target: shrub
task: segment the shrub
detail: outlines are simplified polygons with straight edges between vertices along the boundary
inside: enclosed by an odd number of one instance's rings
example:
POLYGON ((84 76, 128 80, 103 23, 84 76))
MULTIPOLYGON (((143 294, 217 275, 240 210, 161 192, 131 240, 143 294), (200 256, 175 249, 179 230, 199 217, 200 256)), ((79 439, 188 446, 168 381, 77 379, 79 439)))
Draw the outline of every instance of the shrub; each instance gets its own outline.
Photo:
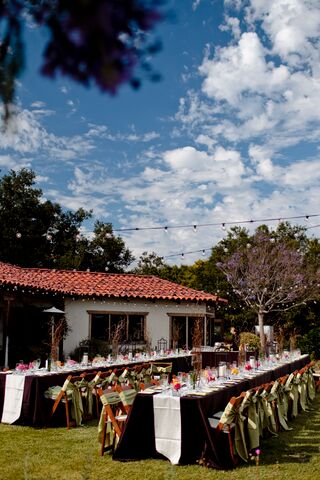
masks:
POLYGON ((250 332, 242 332, 239 337, 240 339, 240 346, 246 346, 247 351, 254 351, 259 349, 260 347, 260 338, 256 335, 250 332))
POLYGON ((302 353, 307 353, 311 355, 311 358, 316 359, 320 359, 320 326, 311 330, 306 334, 300 337, 297 342, 297 346, 301 349, 302 353))

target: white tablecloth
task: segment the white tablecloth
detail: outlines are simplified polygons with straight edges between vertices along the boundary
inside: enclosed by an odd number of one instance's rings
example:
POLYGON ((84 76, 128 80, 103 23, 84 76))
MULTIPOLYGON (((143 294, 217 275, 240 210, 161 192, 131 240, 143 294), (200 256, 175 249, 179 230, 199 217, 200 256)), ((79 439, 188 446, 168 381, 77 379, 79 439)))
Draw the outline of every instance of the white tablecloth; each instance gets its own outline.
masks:
POLYGON ((23 397, 24 388, 25 380, 25 375, 14 375, 8 374, 6 378, 5 388, 5 392, 3 410, 1 422, 11 424, 13 423, 20 417, 23 397))
POLYGON ((167 396, 161 395, 155 395, 153 399, 154 416, 155 442, 156 450, 170 460, 172 464, 178 464, 181 454, 181 422, 180 401, 180 397, 167 396))

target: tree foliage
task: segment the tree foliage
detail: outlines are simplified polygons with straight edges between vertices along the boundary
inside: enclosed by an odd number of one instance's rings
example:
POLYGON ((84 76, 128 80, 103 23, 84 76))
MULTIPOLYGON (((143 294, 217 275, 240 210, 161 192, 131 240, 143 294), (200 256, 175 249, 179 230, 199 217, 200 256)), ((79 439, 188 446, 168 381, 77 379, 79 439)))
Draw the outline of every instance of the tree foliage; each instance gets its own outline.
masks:
POLYGON ((7 118, 9 114, 9 106, 14 97, 15 81, 23 69, 24 63, 24 46, 23 31, 26 21, 32 21, 35 26, 45 28, 49 34, 49 39, 44 51, 41 73, 54 78, 59 72, 86 86, 94 83, 103 91, 115 93, 123 82, 129 82, 135 87, 139 86, 140 81, 135 75, 138 65, 144 69, 151 79, 157 79, 157 75, 150 66, 148 57, 159 49, 159 41, 155 41, 150 34, 155 25, 163 16, 160 11, 161 0, 4 0, 0 0, 0 95, 5 105, 7 118))
POLYGON ((165 264, 162 257, 158 256, 155 252, 148 253, 146 250, 145 252, 143 252, 138 261, 137 266, 133 271, 134 273, 144 275, 153 275, 160 276, 161 272, 164 268, 165 264))
POLYGON ((111 273, 118 273, 123 272, 124 268, 128 267, 134 258, 129 249, 126 248, 125 243, 122 238, 114 235, 112 227, 112 224, 99 221, 96 221, 94 228, 94 236, 88 244, 83 260, 84 265, 91 270, 96 271, 100 271, 102 270, 111 273))
MULTIPOLYGON (((142 268, 138 273, 150 273, 189 287, 215 294, 228 300, 228 304, 217 304, 216 311, 217 318, 223 318, 226 332, 231 325, 236 327, 238 331, 253 331, 257 321, 257 312, 255 308, 251 308, 237 292, 218 265, 227 262, 236 252, 243 251, 246 255, 253 252, 255 235, 262 235, 271 239, 266 243, 271 247, 277 244, 293 251, 294 256, 302 266, 303 274, 312 277, 319 272, 320 264, 320 247, 318 239, 307 237, 305 228, 297 225, 292 225, 287 222, 280 222, 275 232, 271 232, 266 225, 260 225, 252 236, 246 228, 236 226, 227 231, 225 238, 212 247, 211 254, 207 260, 197 260, 193 265, 169 265, 154 253, 150 254, 144 253, 138 265, 142 268)), ((275 309, 268 312, 268 323, 274 326, 276 331, 282 329, 285 335, 293 338, 307 333, 310 328, 316 328, 319 323, 320 304, 316 299, 308 302, 305 295, 300 299, 303 303, 293 307, 294 303, 289 301, 285 306, 278 302, 275 309)), ((316 297, 319 296, 319 284, 314 284, 316 297)))
POLYGON ((124 241, 119 237, 114 236, 111 224, 98 221, 95 224, 92 239, 80 233, 84 221, 91 218, 92 212, 79 209, 75 212, 63 210, 59 204, 43 200, 42 191, 34 187, 35 179, 35 173, 27 169, 22 169, 18 172, 12 171, 0 178, 0 261, 27 267, 41 267, 65 269, 88 269, 98 271, 121 272, 134 260, 131 253, 126 247, 124 241))
POLYGON ((251 238, 249 243, 245 246, 241 246, 224 261, 219 262, 218 266, 225 275, 237 295, 245 302, 248 307, 258 315, 262 350, 265 350, 265 340, 263 331, 264 315, 273 311, 282 312, 311 299, 319 297, 319 272, 308 260, 302 249, 302 241, 306 244, 306 237, 299 232, 302 236, 299 241, 295 232, 292 239, 289 234, 293 232, 287 226, 283 226, 274 234, 269 232, 266 226, 259 228, 251 238), (285 236, 283 230, 287 232, 285 236), (300 243, 301 248, 297 248, 300 243))

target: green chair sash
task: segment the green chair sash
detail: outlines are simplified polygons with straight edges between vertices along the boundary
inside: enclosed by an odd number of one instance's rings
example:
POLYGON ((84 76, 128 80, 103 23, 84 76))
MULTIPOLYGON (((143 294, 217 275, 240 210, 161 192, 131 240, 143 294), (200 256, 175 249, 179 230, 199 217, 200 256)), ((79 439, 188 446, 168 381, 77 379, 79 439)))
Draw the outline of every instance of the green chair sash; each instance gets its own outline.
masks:
POLYGON ((119 395, 122 402, 124 406, 130 406, 132 405, 137 393, 135 389, 130 389, 126 390, 123 390, 119 392, 119 395))
POLYGON ((277 436, 277 426, 273 408, 272 403, 277 397, 274 392, 269 392, 265 390, 261 393, 261 395, 265 400, 266 401, 265 405, 267 421, 267 426, 268 430, 272 435, 277 436))
POLYGON ((229 402, 224 411, 220 420, 221 424, 230 426, 231 424, 235 424, 235 449, 237 453, 244 461, 248 462, 248 454, 245 437, 244 424, 245 417, 240 413, 240 407, 236 408, 229 402))
POLYGON ((243 401, 241 404, 240 409, 241 414, 248 420, 245 423, 245 430, 247 434, 249 450, 255 449, 259 447, 260 441, 260 426, 259 417, 257 411, 257 398, 254 390, 247 391, 243 401))

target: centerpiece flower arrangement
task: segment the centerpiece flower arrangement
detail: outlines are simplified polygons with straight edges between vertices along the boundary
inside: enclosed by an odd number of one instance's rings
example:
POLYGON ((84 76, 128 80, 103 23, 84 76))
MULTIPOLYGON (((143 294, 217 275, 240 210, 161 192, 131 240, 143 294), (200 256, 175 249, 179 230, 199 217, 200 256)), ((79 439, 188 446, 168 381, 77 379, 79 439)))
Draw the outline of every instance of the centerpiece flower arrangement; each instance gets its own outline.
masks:
POLYGON ((23 372, 23 371, 27 371, 29 369, 29 365, 22 363, 20 363, 16 365, 16 370, 23 372))
POLYGON ((210 383, 208 382, 212 382, 216 380, 216 378, 212 373, 210 370, 205 370, 205 374, 207 378, 207 382, 210 383))
POLYGON ((68 366, 72 366, 78 363, 76 361, 72 359, 68 359, 66 363, 67 363, 68 366))
POLYGON ((173 377, 172 380, 171 384, 173 389, 173 390, 177 391, 181 389, 182 385, 180 381, 175 377, 173 377))

